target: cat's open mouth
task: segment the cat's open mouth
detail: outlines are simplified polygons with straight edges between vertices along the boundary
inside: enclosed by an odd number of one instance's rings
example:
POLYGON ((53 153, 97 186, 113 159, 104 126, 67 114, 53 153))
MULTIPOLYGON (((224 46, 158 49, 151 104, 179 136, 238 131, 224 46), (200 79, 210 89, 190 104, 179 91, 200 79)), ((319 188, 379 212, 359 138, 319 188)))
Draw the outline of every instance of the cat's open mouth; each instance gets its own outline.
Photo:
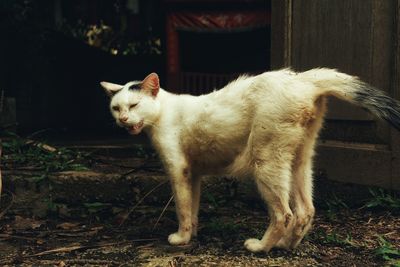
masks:
POLYGON ((143 127, 144 123, 143 118, 141 121, 128 127, 126 127, 130 134, 135 134, 135 135, 140 133, 143 127))

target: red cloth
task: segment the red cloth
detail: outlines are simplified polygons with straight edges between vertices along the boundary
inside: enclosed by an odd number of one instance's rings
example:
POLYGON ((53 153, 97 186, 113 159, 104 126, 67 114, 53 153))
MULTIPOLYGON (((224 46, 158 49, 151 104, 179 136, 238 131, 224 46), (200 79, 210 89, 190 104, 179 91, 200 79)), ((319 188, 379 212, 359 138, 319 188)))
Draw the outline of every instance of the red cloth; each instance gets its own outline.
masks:
POLYGON ((241 11, 208 12, 188 12, 184 11, 168 13, 167 18, 167 23, 166 27, 167 37, 167 72, 171 74, 179 72, 179 45, 177 28, 178 29, 209 30, 216 29, 222 29, 231 30, 243 28, 267 26, 271 23, 271 13, 265 11, 248 11, 245 10, 241 11))
POLYGON ((209 12, 205 13, 197 12, 178 12, 169 14, 168 19, 171 23, 174 28, 206 29, 230 29, 269 25, 271 20, 271 15, 269 12, 261 11, 246 11, 236 12, 231 11, 227 12, 209 12))

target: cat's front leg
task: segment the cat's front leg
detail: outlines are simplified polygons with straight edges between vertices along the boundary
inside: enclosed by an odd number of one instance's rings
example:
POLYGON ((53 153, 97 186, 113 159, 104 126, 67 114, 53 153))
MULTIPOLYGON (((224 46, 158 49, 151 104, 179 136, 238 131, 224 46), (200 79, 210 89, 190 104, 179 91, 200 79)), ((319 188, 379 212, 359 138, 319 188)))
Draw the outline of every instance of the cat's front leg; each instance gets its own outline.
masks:
POLYGON ((189 167, 185 166, 177 169, 175 166, 172 170, 170 170, 172 190, 173 190, 176 209, 177 216, 179 223, 179 227, 177 232, 169 235, 168 240, 171 245, 183 245, 189 243, 192 235, 192 201, 191 182, 190 171, 189 167))
POLYGON ((201 185, 201 177, 197 175, 192 175, 192 179, 191 183, 192 189, 191 187, 192 193, 192 236, 196 238, 198 231, 198 216, 200 203, 201 185))

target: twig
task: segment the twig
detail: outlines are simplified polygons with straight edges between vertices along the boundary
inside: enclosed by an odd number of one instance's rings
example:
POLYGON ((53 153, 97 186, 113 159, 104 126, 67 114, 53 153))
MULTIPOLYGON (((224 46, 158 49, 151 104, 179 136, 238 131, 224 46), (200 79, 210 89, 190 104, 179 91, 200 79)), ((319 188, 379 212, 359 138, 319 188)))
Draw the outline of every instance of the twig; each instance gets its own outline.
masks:
POLYGON ((135 240, 131 240, 120 242, 115 242, 99 244, 89 245, 86 246, 82 245, 76 245, 64 247, 57 248, 40 252, 38 253, 24 256, 24 258, 34 257, 39 256, 47 255, 57 253, 70 252, 83 249, 87 249, 103 247, 118 245, 134 242, 153 241, 159 240, 157 239, 137 239, 135 240))
POLYGON ((42 167, 32 166, 24 166, 14 167, 13 165, 13 168, 5 169, 8 170, 13 170, 30 171, 43 171, 46 169, 42 167))
MULTIPOLYGON (((121 168, 128 168, 130 169, 135 168, 139 168, 143 165, 145 165, 145 163, 143 163, 137 166, 128 166, 115 163, 99 158, 95 156, 91 156, 91 159, 97 162, 98 162, 112 166, 118 167, 121 168)), ((120 174, 123 175, 127 175, 129 174, 132 172, 130 171, 134 172, 131 170, 127 172, 127 174, 126 173, 120 174)))
MULTIPOLYGON (((153 227, 153 231, 154 230, 163 216, 166 210, 172 201, 174 197, 172 195, 164 207, 157 220, 153 227)), ((212 186, 216 185, 216 183, 214 183, 212 184, 207 186, 203 191, 203 193, 209 190, 212 186)))
POLYGON ((144 199, 157 189, 167 183, 169 181, 166 181, 162 182, 150 190, 134 205, 122 219, 122 220, 119 225, 120 226, 122 226, 126 220, 135 209, 142 203, 144 199))
MULTIPOLYGON (((125 176, 130 174, 138 170, 139 169, 152 172, 159 172, 161 168, 148 166, 147 167, 148 163, 144 163, 142 164, 134 167, 132 166, 121 166, 119 167, 126 168, 134 168, 122 174, 122 176, 125 176)), ((112 164, 111 165, 117 166, 118 168, 118 165, 112 164)))
MULTIPOLYGON (((108 260, 94 259, 67 259, 59 260, 61 259, 53 260, 41 260, 39 259, 41 265, 39 266, 60 266, 60 261, 64 262, 67 266, 116 266, 127 266, 126 261, 124 260, 119 261, 107 259, 108 260)), ((32 266, 37 266, 40 265, 36 262, 33 262, 36 263, 32 266)), ((11 263, 8 264, 12 264, 12 261, 11 263)))
POLYGON ((125 177, 130 174, 138 170, 135 168, 133 169, 132 169, 122 174, 121 173, 121 177, 125 177))
POLYGON ((141 170, 143 170, 151 172, 159 172, 160 170, 160 168, 159 167, 155 167, 147 166, 149 163, 144 162, 135 166, 131 166, 119 164, 102 159, 97 157, 91 156, 91 159, 94 161, 104 164, 112 166, 127 169, 131 169, 121 174, 122 179, 123 178, 135 172, 140 169, 141 170))
MULTIPOLYGON (((76 250, 93 248, 93 246, 88 246, 74 245, 76 246, 63 247, 49 250, 41 252, 35 254, 29 255, 24 256, 25 258, 32 257, 40 256, 57 253, 67 252, 71 252, 76 250)), ((117 244, 115 242, 113 243, 106 244, 103 246, 109 246, 117 244)))
MULTIPOLYGON (((124 173, 121 174, 121 176, 122 178, 127 176, 130 175, 130 174, 135 172, 139 169, 144 170, 150 172, 159 172, 160 170, 158 168, 146 167, 146 164, 142 164, 144 165, 141 165, 124 173)), ((126 168, 129 166, 124 167, 126 168)), ((116 166, 118 165, 113 165, 116 166)), ((130 168, 132 168, 131 166, 130 168)))
POLYGON ((154 230, 159 222, 163 216, 166 210, 172 201, 174 197, 173 195, 172 195, 166 204, 159 216, 155 224, 154 225, 152 230, 154 230))
POLYGON ((0 125, 0 131, 6 130, 10 128, 18 126, 18 123, 10 123, 6 124, 0 125))
POLYGON ((0 238, 5 239, 15 239, 28 240, 30 241, 38 239, 36 238, 32 238, 20 236, 5 234, 0 234, 0 238))
POLYGON ((42 149, 47 151, 50 152, 56 152, 57 150, 58 149, 54 147, 47 144, 36 141, 29 139, 25 142, 26 145, 30 145, 35 146, 42 149))
POLYGON ((27 138, 30 139, 45 132, 52 130, 55 130, 51 128, 44 128, 46 129, 42 129, 37 131, 30 134, 27 138))

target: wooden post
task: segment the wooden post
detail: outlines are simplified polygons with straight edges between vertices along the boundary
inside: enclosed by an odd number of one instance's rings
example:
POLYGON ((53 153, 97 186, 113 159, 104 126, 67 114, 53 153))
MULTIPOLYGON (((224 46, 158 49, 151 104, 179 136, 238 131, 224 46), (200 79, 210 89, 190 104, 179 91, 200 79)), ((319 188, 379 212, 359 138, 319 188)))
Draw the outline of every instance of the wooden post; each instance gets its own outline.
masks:
POLYGON ((167 88, 173 92, 180 92, 179 90, 183 89, 178 87, 181 85, 179 83, 180 64, 179 53, 179 39, 178 32, 175 26, 174 21, 174 15, 175 14, 171 13, 167 15, 166 29, 167 35, 167 41, 166 45, 167 49, 167 88))
POLYGON ((271 5, 271 69, 278 69, 284 67, 290 67, 292 63, 292 58, 291 54, 292 42, 292 0, 272 0, 271 5))
MULTIPOLYGON (((395 11, 394 28, 395 28, 393 36, 393 57, 392 80, 392 87, 391 93, 392 97, 400 101, 400 54, 400 36, 399 38, 400 30, 400 0, 395 1, 395 11)), ((400 190, 400 132, 392 128, 391 130, 391 134, 392 166, 391 188, 396 190, 400 190)))
MULTIPOLYGON (((2 149, 2 141, 0 137, 0 207, 1 207, 2 185, 1 167, 2 149)), ((0 114, 4 113, 3 112, 5 99, 4 94, 4 90, 1 90, 0 99, 0 114)))
MULTIPOLYGON (((398 40, 399 28, 398 19, 393 19, 398 12, 400 0, 386 1, 373 0, 337 1, 327 1, 311 0, 307 1, 291 0, 292 6, 286 13, 290 15, 280 17, 293 29, 286 39, 291 43, 290 50, 281 49, 275 44, 281 62, 285 62, 284 58, 290 58, 292 66, 297 70, 305 70, 318 66, 337 68, 344 72, 355 75, 381 89, 395 98, 399 98, 399 89, 400 78, 398 65, 400 65, 398 40)), ((327 178, 335 180, 398 189, 400 185, 400 133, 390 130, 388 125, 378 121, 360 108, 332 99, 329 105, 325 129, 321 135, 324 140, 318 147, 318 152, 316 168, 327 173, 327 178)), ((272 0, 272 8, 276 7, 284 10, 285 3, 290 6, 289 0, 272 0)), ((280 34, 281 44, 285 44, 284 35, 280 34)), ((281 25, 281 32, 285 32, 285 27, 281 25)), ((279 21, 273 19, 276 23, 279 27, 279 21)))
POLYGON ((2 141, 0 138, 0 206, 1 204, 2 188, 2 180, 1 169, 1 165, 2 149, 2 141))

